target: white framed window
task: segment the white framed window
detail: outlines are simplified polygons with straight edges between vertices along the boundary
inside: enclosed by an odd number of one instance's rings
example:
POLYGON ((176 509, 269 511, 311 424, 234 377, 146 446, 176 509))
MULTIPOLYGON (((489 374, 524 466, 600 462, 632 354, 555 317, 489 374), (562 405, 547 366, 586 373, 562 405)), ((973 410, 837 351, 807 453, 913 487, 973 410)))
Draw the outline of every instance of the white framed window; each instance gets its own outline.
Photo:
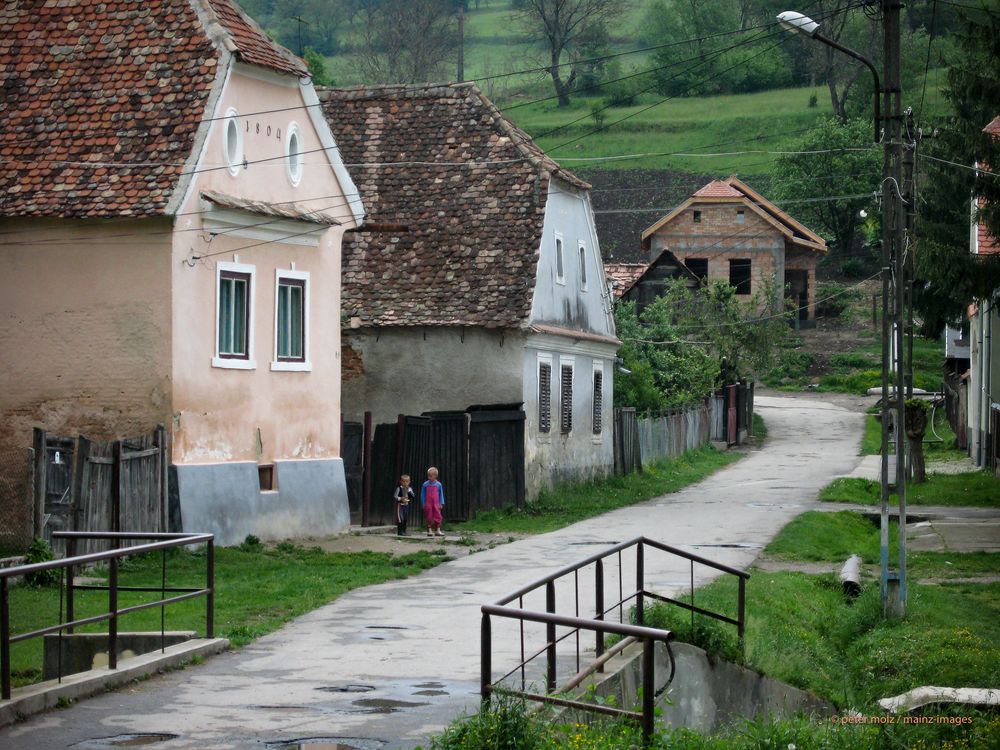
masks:
POLYGON ((293 186, 298 186, 301 180, 303 171, 303 142, 301 133, 298 124, 292 121, 286 129, 285 148, 285 160, 287 175, 293 186))
POLYGON ((599 360, 594 360, 593 365, 593 377, 592 428, 595 439, 602 434, 603 428, 603 409, 604 405, 603 400, 604 395, 603 390, 603 381, 604 369, 603 362, 599 360))
POLYGON ((555 247, 556 282, 560 284, 565 284, 565 269, 564 246, 564 240, 562 234, 556 232, 554 241, 555 247))
POLYGON ((551 432, 552 414, 552 356, 545 354, 539 354, 537 372, 538 432, 543 435, 547 435, 551 432))
POLYGON ((573 392, 574 362, 573 358, 560 357, 560 432, 565 435, 571 433, 573 428, 573 392))
POLYGON ((746 217, 744 209, 738 209, 736 213, 736 223, 742 225, 746 223, 746 217))
POLYGON ((307 272, 277 269, 275 279, 275 325, 273 358, 270 369, 274 371, 311 371, 312 367, 309 358, 309 337, 310 331, 309 320, 310 274, 307 272))
POLYGON ((587 291, 588 285, 587 265, 586 246, 583 240, 578 240, 578 252, 580 272, 580 286, 582 291, 587 291))
POLYGON ((254 317, 253 303, 255 287, 255 267, 247 264, 221 262, 216 265, 216 294, 215 355, 212 360, 212 367, 232 369, 255 369, 254 350, 254 317))
POLYGON ((245 162, 243 132, 240 127, 238 111, 233 108, 228 108, 223 123, 223 135, 222 142, 224 159, 231 175, 236 176, 245 162))

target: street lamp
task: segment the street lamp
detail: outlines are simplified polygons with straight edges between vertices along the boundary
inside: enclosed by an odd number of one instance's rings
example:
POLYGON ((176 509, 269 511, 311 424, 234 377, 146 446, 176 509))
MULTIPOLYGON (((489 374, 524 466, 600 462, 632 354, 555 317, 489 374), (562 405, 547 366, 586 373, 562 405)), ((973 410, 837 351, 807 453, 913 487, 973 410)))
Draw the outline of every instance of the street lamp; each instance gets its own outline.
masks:
POLYGON ((841 52, 863 63, 872 73, 874 80, 874 140, 877 144, 882 141, 881 134, 881 123, 880 102, 881 86, 879 74, 872 61, 863 55, 823 35, 819 31, 820 24, 807 16, 795 11, 786 11, 778 14, 777 19, 783 29, 816 40, 841 52))
POLYGON ((816 40, 861 62, 871 71, 874 81, 874 141, 883 145, 884 158, 881 187, 883 191, 882 250, 882 297, 881 524, 880 537, 881 597, 884 613, 889 616, 905 615, 907 595, 906 559, 905 416, 904 404, 903 319, 904 308, 902 290, 907 288, 907 271, 903 259, 904 238, 903 211, 902 145, 900 96, 899 3, 892 0, 882 0, 886 87, 883 91, 879 73, 870 59, 819 33, 820 24, 801 13, 789 11, 779 14, 776 19, 784 29, 816 40), (889 564, 889 498, 893 484, 899 501, 899 548, 898 571, 891 571, 889 564), (890 410, 895 414, 895 479, 890 480, 889 443, 888 437, 890 410), (889 390, 890 370, 895 378, 893 409, 890 409, 889 390), (883 122, 880 99, 885 95, 887 117, 883 122), (893 323, 890 327, 890 295, 893 299, 893 323))

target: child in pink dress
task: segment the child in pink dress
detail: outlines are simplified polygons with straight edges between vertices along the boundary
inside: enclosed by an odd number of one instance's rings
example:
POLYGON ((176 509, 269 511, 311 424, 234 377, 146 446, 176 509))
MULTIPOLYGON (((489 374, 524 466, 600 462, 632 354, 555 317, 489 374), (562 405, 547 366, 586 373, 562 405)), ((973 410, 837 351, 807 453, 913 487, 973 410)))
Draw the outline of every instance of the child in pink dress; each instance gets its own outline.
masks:
POLYGON ((430 467, 427 472, 427 480, 422 485, 420 494, 421 506, 423 510, 428 529, 427 536, 445 536, 441 530, 442 516, 442 510, 445 504, 443 485, 438 480, 438 468, 430 467))

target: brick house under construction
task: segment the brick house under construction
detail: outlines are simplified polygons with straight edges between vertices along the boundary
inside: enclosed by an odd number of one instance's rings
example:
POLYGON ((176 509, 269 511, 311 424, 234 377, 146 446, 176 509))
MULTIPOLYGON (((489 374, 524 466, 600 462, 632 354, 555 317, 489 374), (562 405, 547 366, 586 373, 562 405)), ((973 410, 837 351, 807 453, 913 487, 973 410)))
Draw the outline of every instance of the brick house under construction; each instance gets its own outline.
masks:
MULTIPOLYGON (((642 233, 642 245, 652 269, 664 251, 674 254, 694 275, 711 280, 726 281, 736 288, 737 294, 748 298, 773 284, 773 289, 784 289, 785 297, 793 300, 801 326, 815 323, 816 265, 827 249, 825 240, 735 177, 710 182, 642 233)), ((643 276, 633 283, 641 285, 643 276)))

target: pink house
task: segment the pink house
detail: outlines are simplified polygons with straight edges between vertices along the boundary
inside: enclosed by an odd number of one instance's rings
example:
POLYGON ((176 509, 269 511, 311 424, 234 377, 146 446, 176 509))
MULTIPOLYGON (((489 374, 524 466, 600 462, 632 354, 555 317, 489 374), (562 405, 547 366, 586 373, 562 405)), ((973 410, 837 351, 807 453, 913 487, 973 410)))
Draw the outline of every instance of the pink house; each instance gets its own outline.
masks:
POLYGON ((349 523, 340 441, 340 260, 342 237, 363 221, 363 208, 321 111, 304 63, 268 38, 231 0, 67 0, 22 0, 0 8, 0 345, 0 448, 29 446, 32 426, 100 439, 142 433, 162 422, 171 434, 170 509, 186 530, 215 531, 222 543, 238 542, 250 533, 269 538, 336 531, 349 523))

